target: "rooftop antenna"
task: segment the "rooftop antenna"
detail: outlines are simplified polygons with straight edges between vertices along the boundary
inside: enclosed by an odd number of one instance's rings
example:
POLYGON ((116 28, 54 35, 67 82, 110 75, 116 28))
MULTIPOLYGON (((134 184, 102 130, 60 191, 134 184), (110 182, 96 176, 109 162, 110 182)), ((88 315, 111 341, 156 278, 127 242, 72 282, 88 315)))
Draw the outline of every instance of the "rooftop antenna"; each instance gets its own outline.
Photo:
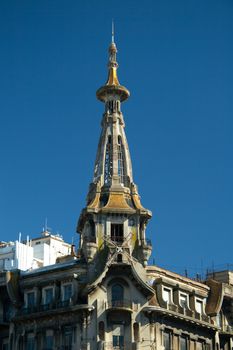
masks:
POLYGON ((112 18, 112 43, 114 43, 114 21, 112 18))

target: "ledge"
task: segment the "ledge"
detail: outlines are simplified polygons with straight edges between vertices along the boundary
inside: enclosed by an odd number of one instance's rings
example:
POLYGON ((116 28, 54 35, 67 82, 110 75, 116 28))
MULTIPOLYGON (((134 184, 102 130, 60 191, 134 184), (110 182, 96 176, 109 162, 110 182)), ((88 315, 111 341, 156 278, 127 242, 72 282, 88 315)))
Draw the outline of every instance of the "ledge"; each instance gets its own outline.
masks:
POLYGON ((166 315, 169 317, 179 319, 193 324, 197 324, 203 327, 215 330, 219 330, 219 327, 216 326, 211 324, 211 323, 200 320, 195 318, 180 314, 174 311, 169 310, 156 306, 147 306, 142 309, 145 313, 156 313, 164 315, 166 315))

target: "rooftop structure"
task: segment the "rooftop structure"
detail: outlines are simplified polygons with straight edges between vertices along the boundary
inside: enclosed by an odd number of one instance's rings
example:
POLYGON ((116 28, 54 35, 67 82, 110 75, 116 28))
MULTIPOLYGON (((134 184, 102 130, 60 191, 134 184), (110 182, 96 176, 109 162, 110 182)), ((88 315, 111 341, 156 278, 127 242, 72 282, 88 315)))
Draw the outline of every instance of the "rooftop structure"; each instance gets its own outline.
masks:
POLYGON ((43 266, 47 266, 56 263, 57 258, 71 254, 71 245, 65 242, 64 241, 61 236, 52 234, 48 231, 43 231, 40 237, 31 239, 27 238, 27 241, 20 242, 20 240, 16 240, 15 242, 0 242, 0 270, 11 270, 18 269, 23 271, 38 268, 43 266))

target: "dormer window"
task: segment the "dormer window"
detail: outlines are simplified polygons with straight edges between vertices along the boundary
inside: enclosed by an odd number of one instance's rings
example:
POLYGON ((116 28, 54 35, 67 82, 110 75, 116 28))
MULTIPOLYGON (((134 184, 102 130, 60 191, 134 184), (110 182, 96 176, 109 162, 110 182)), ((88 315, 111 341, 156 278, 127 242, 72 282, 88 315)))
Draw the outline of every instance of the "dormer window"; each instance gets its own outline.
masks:
POLYGON ((172 302, 172 289, 167 287, 163 287, 162 295, 163 299, 167 304, 171 304, 172 302))
POLYGON ((202 314, 203 314, 204 309, 203 304, 204 306, 203 300, 199 299, 196 299, 195 302, 195 308, 197 313, 202 314))
POLYGON ((179 303, 180 305, 183 309, 187 309, 188 307, 188 295, 184 293, 180 293, 179 298, 179 303))

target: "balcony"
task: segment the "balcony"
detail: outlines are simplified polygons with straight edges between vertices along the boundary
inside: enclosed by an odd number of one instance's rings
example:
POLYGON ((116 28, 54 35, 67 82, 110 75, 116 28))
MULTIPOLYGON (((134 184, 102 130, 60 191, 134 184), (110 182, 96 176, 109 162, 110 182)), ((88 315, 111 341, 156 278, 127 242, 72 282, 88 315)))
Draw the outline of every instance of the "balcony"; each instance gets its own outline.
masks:
POLYGON ((70 301, 72 300, 68 300, 64 301, 60 301, 56 303, 33 306, 19 310, 16 316, 17 317, 25 317, 23 316, 31 317, 32 313, 34 316, 32 317, 40 317, 41 314, 44 314, 48 312, 52 315, 52 314, 61 313, 67 312, 69 309, 69 312, 75 311, 76 312, 79 310, 87 309, 89 312, 93 310, 95 308, 91 305, 83 304, 75 304, 75 305, 70 301))
POLYGON ((18 316, 25 315, 29 315, 33 313, 42 312, 46 311, 59 309, 66 308, 72 305, 69 299, 65 301, 61 301, 57 303, 49 304, 44 304, 36 306, 33 306, 26 308, 21 309, 18 313, 18 316))
POLYGON ((125 299, 121 299, 123 300, 111 300, 107 302, 107 310, 111 309, 118 310, 124 310, 132 312, 132 301, 125 299))
POLYGON ((124 342, 124 344, 119 345, 115 345, 111 342, 104 342, 103 346, 103 350, 134 350, 135 348, 134 344, 129 342, 124 342))

